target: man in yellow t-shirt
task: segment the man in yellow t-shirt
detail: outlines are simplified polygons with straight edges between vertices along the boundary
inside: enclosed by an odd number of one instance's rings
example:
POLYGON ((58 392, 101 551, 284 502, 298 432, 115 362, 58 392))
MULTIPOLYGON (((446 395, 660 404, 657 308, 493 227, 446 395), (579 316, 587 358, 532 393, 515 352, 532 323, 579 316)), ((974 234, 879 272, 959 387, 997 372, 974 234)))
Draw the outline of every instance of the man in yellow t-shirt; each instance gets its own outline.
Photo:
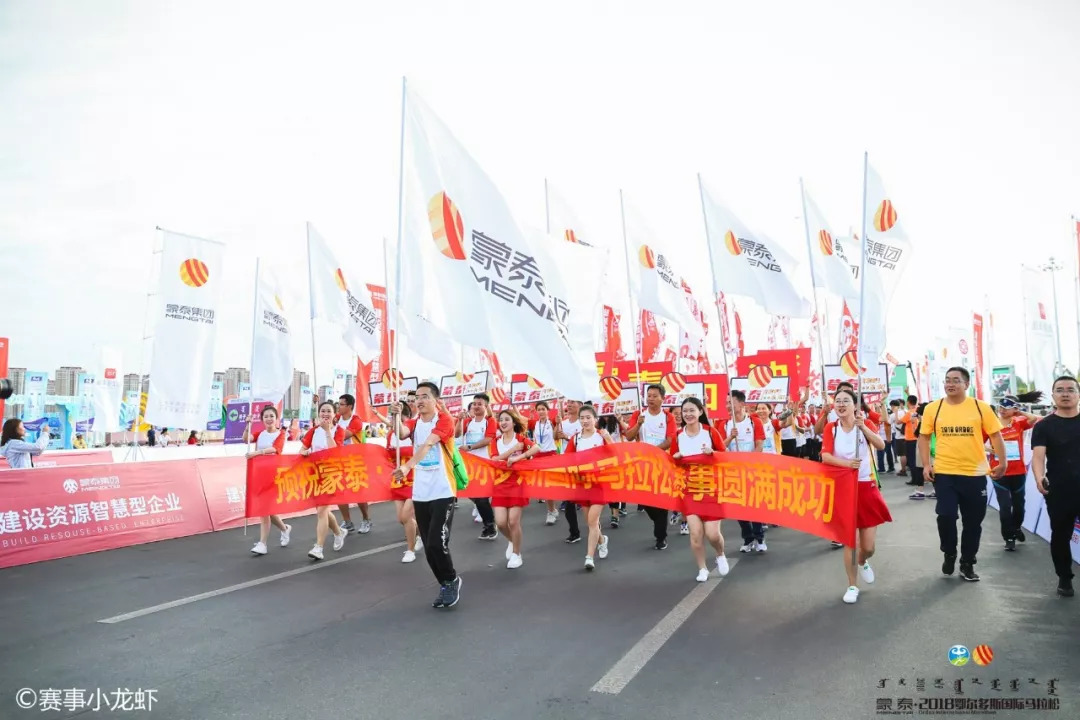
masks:
POLYGON ((997 480, 1004 474, 1005 465, 1001 464, 991 471, 984 448, 986 439, 990 440, 996 457, 1004 457, 1005 451, 1000 422, 990 406, 966 395, 971 380, 969 372, 960 366, 947 370, 944 383, 947 397, 929 404, 922 415, 918 447, 926 480, 935 483, 937 495, 936 509, 941 552, 946 556, 941 570, 946 576, 954 573, 957 556, 957 512, 964 522, 960 542, 960 576, 967 581, 978 581, 979 577, 974 570, 987 503, 986 490, 986 476, 989 472, 997 480), (930 438, 936 434, 935 457, 930 457, 930 438))

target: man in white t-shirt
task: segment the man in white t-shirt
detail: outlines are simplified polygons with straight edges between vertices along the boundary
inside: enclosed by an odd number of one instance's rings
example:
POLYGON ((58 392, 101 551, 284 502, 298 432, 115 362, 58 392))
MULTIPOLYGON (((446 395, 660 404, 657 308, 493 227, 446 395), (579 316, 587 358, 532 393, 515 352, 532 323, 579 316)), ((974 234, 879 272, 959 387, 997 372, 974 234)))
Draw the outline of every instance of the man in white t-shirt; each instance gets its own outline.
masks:
MULTIPOLYGON (((731 416, 725 426, 725 443, 729 451, 738 452, 762 452, 765 439, 765 428, 758 417, 747 412, 745 406, 746 394, 739 390, 731 390, 729 405, 731 416)), ((740 553, 767 552, 767 545, 765 541, 766 525, 762 523, 739 520, 743 542, 740 553)))
MULTIPOLYGON (((632 415, 625 434, 626 441, 641 441, 658 447, 662 450, 668 450, 678 431, 673 415, 663 408, 664 389, 661 385, 653 384, 646 388, 646 409, 637 411, 632 415)), ((644 509, 654 524, 655 549, 660 550, 667 549, 667 509, 645 506, 644 509)))
MULTIPOLYGON (((458 420, 455 433, 457 437, 462 437, 461 451, 486 459, 490 458, 489 444, 497 438, 497 428, 495 420, 489 410, 490 399, 486 393, 477 393, 473 398, 468 409, 458 420)), ((483 526, 479 539, 493 542, 498 534, 496 529, 493 509, 489 498, 475 498, 474 502, 476 512, 483 526)))
MULTIPOLYGON (((363 435, 363 423, 360 417, 355 414, 355 396, 347 393, 340 396, 337 405, 337 412, 336 425, 342 429, 344 436, 344 445, 364 442, 363 435)), ((351 517, 349 503, 337 505, 343 520, 341 527, 348 531, 356 529, 359 534, 368 534, 371 529, 371 523, 368 503, 357 503, 363 517, 358 526, 354 526, 351 517)))

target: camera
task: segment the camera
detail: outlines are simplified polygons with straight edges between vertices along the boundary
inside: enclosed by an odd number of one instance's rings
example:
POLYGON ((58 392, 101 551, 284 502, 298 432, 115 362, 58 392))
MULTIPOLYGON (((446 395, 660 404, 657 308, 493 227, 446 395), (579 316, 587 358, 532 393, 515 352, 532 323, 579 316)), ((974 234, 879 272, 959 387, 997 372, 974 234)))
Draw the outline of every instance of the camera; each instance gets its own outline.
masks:
POLYGON ((0 379, 0 400, 5 400, 11 397, 14 392, 14 386, 10 379, 2 378, 4 379, 0 379))

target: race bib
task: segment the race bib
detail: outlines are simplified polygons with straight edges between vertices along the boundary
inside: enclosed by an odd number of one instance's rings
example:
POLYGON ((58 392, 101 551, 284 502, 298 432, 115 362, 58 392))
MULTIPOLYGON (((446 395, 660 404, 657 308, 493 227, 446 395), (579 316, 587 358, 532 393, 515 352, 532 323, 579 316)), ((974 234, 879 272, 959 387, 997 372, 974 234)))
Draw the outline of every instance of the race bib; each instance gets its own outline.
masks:
POLYGON ((1006 461, 1008 462, 1021 460, 1021 450, 1019 441, 1009 440, 1004 442, 1005 447, 1006 461))
POLYGON ((437 442, 418 463, 418 467, 429 468, 439 466, 441 449, 437 442))
POLYGON ((645 437, 645 441, 649 444, 656 446, 662 444, 665 439, 665 435, 662 433, 646 430, 645 437))
POLYGON ((479 442, 483 439, 483 434, 479 432, 468 431, 465 435, 465 443, 469 445, 479 442))

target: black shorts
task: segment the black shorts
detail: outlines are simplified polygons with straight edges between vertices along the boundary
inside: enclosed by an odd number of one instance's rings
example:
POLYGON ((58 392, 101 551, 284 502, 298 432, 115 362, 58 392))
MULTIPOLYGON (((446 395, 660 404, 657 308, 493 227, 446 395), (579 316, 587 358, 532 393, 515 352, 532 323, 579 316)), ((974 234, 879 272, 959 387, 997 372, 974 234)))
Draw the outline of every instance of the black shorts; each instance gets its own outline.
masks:
POLYGON ((906 456, 906 440, 903 438, 894 438, 892 442, 893 442, 893 446, 894 452, 897 456, 906 456))

